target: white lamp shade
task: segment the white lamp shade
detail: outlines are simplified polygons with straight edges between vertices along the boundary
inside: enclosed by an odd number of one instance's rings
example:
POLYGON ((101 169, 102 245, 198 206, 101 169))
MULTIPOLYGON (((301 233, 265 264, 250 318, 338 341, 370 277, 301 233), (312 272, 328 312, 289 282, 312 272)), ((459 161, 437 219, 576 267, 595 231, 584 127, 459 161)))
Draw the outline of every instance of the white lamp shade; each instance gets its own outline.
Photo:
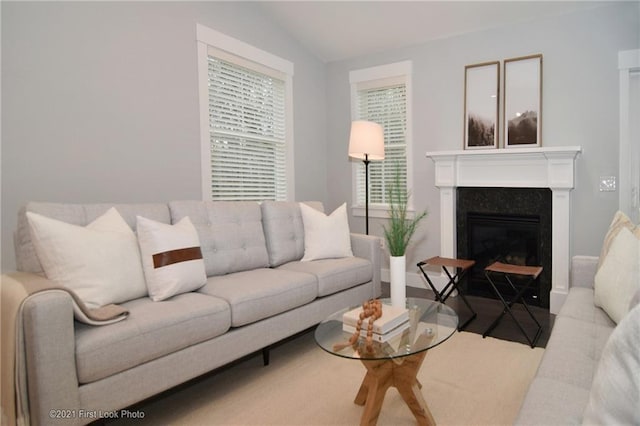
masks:
POLYGON ((369 160, 384 160, 384 133, 383 128, 380 124, 370 121, 358 120, 352 122, 350 135, 348 156, 353 158, 365 160, 365 154, 369 160))

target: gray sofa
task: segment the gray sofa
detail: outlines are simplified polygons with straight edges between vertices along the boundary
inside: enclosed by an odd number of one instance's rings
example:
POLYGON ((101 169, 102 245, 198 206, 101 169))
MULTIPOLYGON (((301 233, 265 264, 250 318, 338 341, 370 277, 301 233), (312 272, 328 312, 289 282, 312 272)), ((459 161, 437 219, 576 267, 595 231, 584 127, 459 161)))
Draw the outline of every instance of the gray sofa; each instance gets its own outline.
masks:
MULTIPOLYGON (((380 240, 375 237, 352 234, 351 241, 354 257, 300 262, 304 252, 304 231, 299 204, 287 202, 226 202, 174 201, 167 204, 119 204, 114 206, 134 230, 137 215, 166 223, 174 223, 188 215, 198 231, 208 277, 207 284, 198 291, 182 294, 161 302, 153 302, 147 297, 123 303, 130 313, 126 320, 105 326, 91 326, 74 321, 71 297, 63 291, 47 291, 32 295, 23 303, 23 315, 29 410, 32 424, 84 424, 94 419, 79 418, 78 413, 121 409, 252 353, 262 350, 283 339, 313 326, 335 311, 380 295, 380 240), (53 409, 76 410, 71 419, 50 418, 49 411, 53 409)), ((28 203, 19 215, 15 241, 18 270, 37 274, 42 271, 30 239, 25 212, 30 211, 78 225, 86 225, 114 205, 84 205, 28 203)))
POLYGON ((571 270, 571 285, 567 299, 556 317, 550 338, 540 365, 523 403, 516 421, 517 425, 559 425, 582 424, 584 411, 588 403, 594 377, 603 349, 616 325, 603 310, 595 306, 593 285, 598 261, 598 257, 584 256, 576 256, 572 259, 571 270))

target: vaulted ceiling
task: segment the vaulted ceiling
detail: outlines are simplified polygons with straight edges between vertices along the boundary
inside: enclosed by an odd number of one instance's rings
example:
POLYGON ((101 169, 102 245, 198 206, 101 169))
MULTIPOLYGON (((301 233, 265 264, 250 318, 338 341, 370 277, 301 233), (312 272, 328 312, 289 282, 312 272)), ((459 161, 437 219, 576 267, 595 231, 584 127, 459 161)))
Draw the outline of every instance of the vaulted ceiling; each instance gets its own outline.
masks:
POLYGON ((601 7, 612 1, 582 1, 266 1, 258 3, 268 15, 321 60, 328 62, 424 43, 428 41, 500 26, 568 13, 587 8, 601 7))

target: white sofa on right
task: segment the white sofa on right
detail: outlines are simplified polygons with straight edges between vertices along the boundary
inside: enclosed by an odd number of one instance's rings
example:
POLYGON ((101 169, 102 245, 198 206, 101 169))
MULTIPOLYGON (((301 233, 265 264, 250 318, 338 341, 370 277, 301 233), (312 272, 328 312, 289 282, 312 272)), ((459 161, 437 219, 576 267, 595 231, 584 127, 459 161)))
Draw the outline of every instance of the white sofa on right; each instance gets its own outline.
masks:
POLYGON ((600 258, 591 256, 574 256, 571 263, 571 282, 568 297, 557 316, 544 354, 535 377, 528 390, 515 423, 519 425, 564 425, 579 424, 640 425, 640 306, 637 301, 640 297, 639 258, 640 227, 630 224, 632 238, 627 237, 626 247, 613 242, 612 227, 607 235, 600 258), (617 257, 609 255, 606 267, 601 260, 609 247, 618 253, 617 257), (609 293, 617 298, 616 303, 603 301, 609 293), (619 263, 620 258, 625 258, 625 264, 619 263), (605 286, 603 280, 613 281, 605 286))

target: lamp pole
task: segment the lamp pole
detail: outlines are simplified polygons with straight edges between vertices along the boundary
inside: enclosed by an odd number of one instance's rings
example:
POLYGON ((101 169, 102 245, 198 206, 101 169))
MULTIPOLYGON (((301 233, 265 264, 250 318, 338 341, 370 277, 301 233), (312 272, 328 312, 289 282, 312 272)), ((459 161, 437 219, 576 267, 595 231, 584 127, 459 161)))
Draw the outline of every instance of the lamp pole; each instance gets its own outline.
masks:
POLYGON ((352 122, 349 141, 349 146, 348 153, 351 158, 362 160, 365 166, 365 231, 368 236, 369 233, 369 173, 368 168, 371 160, 384 160, 384 128, 379 124, 374 122, 363 120, 357 120, 352 122))
POLYGON ((365 165, 365 231, 366 235, 369 235, 369 185, 368 168, 370 162, 368 158, 368 154, 364 154, 365 157, 363 161, 365 165))

